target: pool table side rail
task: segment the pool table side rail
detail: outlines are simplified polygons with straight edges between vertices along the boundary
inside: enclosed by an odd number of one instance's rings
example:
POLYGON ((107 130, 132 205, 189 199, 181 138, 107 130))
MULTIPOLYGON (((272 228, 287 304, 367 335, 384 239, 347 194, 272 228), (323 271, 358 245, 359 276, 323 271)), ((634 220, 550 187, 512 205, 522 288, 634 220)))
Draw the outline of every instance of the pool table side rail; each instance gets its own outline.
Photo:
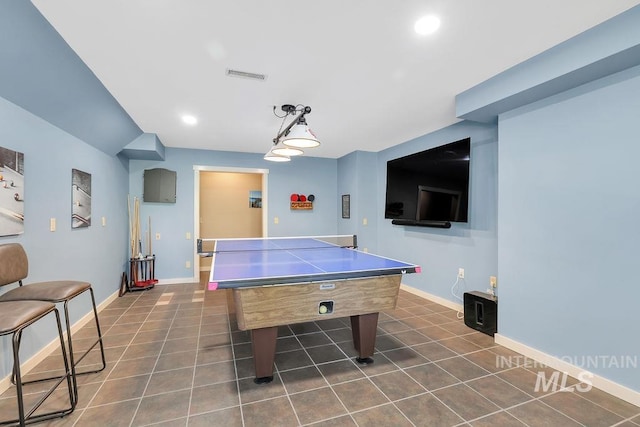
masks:
POLYGON ((351 316, 395 309, 402 275, 397 274, 344 280, 332 280, 321 282, 290 284, 281 286, 239 287, 233 289, 237 321, 240 330, 247 330, 351 316), (319 314, 319 304, 324 301, 333 301, 333 309, 331 313, 319 314))

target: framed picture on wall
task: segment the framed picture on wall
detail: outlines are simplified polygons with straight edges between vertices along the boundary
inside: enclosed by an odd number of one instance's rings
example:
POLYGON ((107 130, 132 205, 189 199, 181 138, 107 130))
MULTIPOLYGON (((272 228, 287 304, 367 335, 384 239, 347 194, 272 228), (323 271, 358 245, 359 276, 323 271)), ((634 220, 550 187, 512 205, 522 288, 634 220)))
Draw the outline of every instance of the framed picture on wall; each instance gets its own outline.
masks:
POLYGON ((251 190, 253 191, 249 191, 249 207, 252 208, 262 208, 262 191, 258 190, 251 190))
POLYGON ((76 228, 89 227, 91 224, 91 174, 76 169, 72 169, 72 228, 76 228))
POLYGON ((342 218, 346 219, 350 218, 350 195, 348 194, 344 194, 346 195, 342 195, 342 218))
POLYGON ((0 236, 18 235, 24 233, 24 154, 19 152, 2 147, 0 147, 0 236))

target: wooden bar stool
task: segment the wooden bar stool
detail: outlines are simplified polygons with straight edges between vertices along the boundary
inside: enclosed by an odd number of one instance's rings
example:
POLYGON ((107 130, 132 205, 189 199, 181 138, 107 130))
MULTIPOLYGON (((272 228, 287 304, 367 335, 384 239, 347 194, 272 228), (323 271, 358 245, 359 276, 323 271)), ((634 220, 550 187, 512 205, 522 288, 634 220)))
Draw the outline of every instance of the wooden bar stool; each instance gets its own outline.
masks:
MULTIPOLYGON (((17 301, 41 301, 55 304, 63 303, 67 337, 67 344, 73 389, 74 405, 78 400, 76 375, 101 372, 106 366, 106 362, 102 337, 93 290, 90 283, 86 282, 69 280, 42 282, 23 285, 22 280, 28 276, 28 259, 26 253, 21 245, 17 243, 8 244, 0 245, 0 259, 4 265, 6 260, 11 260, 12 266, 12 283, 18 282, 19 286, 8 291, 0 296, 0 302, 17 301), (97 340, 76 360, 74 353, 68 305, 71 300, 89 290, 97 332, 97 340), (76 372, 76 367, 89 353, 98 344, 100 348, 102 365, 97 369, 80 372, 76 372)), ((37 382, 51 380, 57 377, 30 381, 37 382)), ((19 345, 22 332, 16 334, 19 345)))

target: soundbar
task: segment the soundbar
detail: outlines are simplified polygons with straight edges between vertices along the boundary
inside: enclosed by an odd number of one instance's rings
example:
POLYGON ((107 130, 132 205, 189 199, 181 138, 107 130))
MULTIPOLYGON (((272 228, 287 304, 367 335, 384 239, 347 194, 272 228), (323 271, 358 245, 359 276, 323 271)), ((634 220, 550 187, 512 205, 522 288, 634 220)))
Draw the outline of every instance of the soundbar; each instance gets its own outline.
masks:
POLYGON ((417 226, 423 227, 446 228, 450 228, 452 224, 448 221, 428 221, 424 220, 422 221, 406 219, 393 219, 391 223, 394 225, 398 225, 417 226))

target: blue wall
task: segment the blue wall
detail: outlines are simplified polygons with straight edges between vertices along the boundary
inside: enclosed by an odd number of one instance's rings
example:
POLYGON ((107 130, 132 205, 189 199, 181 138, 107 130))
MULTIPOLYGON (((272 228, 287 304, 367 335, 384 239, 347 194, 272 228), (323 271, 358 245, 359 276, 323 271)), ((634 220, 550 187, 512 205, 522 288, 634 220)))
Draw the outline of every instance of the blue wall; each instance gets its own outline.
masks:
POLYGON ((340 202, 337 213, 339 234, 357 234, 359 248, 377 254, 377 226, 380 215, 378 208, 379 195, 377 191, 377 178, 378 174, 377 153, 360 151, 356 151, 338 160, 338 193, 340 197, 340 202), (349 218, 342 218, 341 195, 349 195, 350 201, 350 209, 349 218))
POLYGON ((140 220, 143 230, 150 215, 152 226, 152 234, 161 233, 161 240, 151 242, 157 258, 157 276, 160 280, 193 277, 193 270, 185 268, 185 260, 194 260, 194 242, 185 238, 185 232, 194 233, 194 166, 246 168, 253 169, 268 169, 268 231, 268 236, 325 235, 337 234, 336 213, 338 209, 337 182, 337 159, 298 157, 287 163, 276 163, 265 161, 262 154, 254 154, 218 151, 166 148, 164 161, 130 160, 129 186, 131 197, 142 199, 144 170, 158 167, 177 171, 177 200, 175 204, 152 203, 141 203, 140 220), (290 195, 294 194, 315 195, 313 211, 290 210, 290 195), (279 217, 279 224, 274 224, 274 217, 279 217))
POLYGON ((422 274, 409 275, 403 279, 403 283, 436 296, 459 303, 464 290, 487 290, 490 276, 497 275, 497 197, 498 169, 497 160, 498 146, 496 126, 465 121, 383 151, 378 154, 377 211, 378 222, 377 233, 378 244, 377 253, 422 266, 422 274), (386 184, 386 161, 462 139, 471 137, 469 223, 453 223, 450 229, 392 225, 390 219, 384 219, 384 211, 386 184), (465 268, 465 280, 456 286, 456 296, 452 295, 451 289, 456 280, 458 268, 465 268))
MULTIPOLYGON (((499 220, 500 334, 557 357, 580 362, 583 356, 640 357, 637 322, 635 316, 640 294, 636 273, 640 235, 640 212, 638 119, 640 115, 640 66, 501 115, 499 121, 500 137, 499 220)), ((640 390, 640 370, 627 367, 611 367, 604 360, 588 370, 634 389, 640 390)))
MULTIPOLYGON (((24 153, 25 186, 24 209, 25 217, 23 234, 16 236, 0 237, 0 244, 17 242, 23 245, 29 257, 29 275, 25 282, 71 279, 91 282, 98 302, 102 301, 119 289, 120 276, 126 267, 127 234, 126 189, 128 185, 127 164, 92 147, 0 97, 0 146, 24 153), (92 178, 92 224, 89 228, 71 229, 72 196, 71 187, 71 170, 74 168, 90 173, 92 178), (55 232, 49 231, 50 218, 56 218, 57 228, 55 232), (106 219, 106 227, 100 225, 103 215, 106 219)), ((33 333, 25 334, 21 356, 25 360, 55 338, 56 334, 52 317, 51 322, 44 322, 33 328, 33 333)), ((82 299, 70 305, 73 323, 89 311, 89 298, 82 295, 82 299)), ((10 342, 4 337, 2 363, 0 367, 0 377, 7 375, 11 370, 10 342)))
POLYGON ((25 109, 108 154, 115 155, 126 145, 142 133, 140 129, 91 71, 29 0, 3 0, 0 4, 0 96, 25 109))

